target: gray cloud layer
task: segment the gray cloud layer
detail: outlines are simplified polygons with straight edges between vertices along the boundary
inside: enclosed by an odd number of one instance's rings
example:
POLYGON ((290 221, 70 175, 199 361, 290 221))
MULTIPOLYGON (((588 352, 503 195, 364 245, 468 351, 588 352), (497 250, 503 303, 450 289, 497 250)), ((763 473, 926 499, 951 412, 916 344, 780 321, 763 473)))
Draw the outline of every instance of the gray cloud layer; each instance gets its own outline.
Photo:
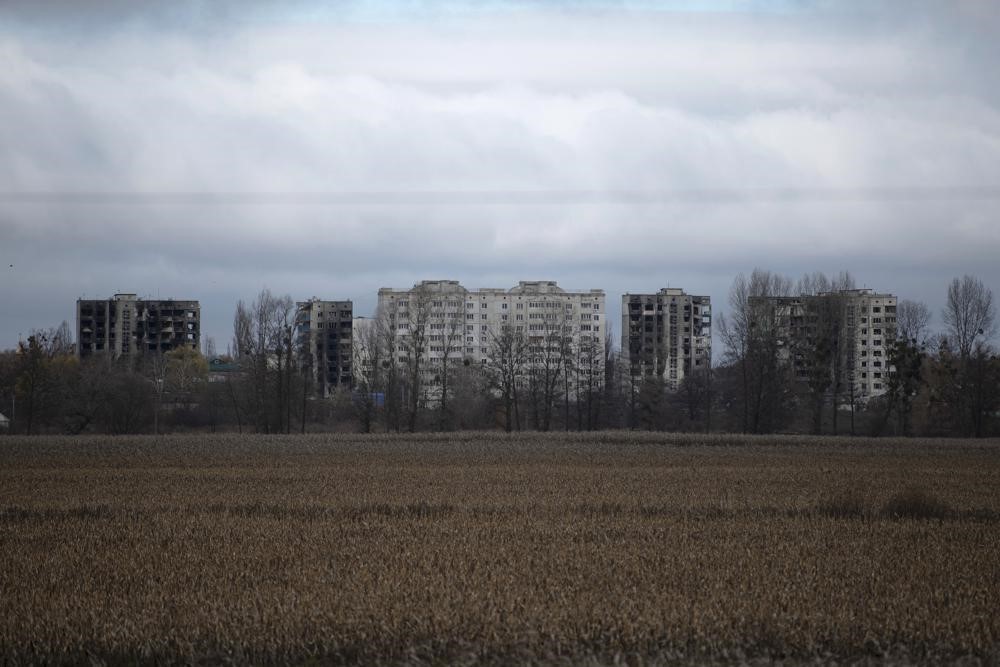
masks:
POLYGON ((65 3, 13 3, 0 12, 0 94, 0 222, 1 298, 0 347, 11 346, 20 332, 72 318, 75 298, 125 291, 202 299, 206 332, 225 344, 234 303, 265 286, 298 297, 354 298, 359 313, 368 313, 380 285, 406 286, 419 279, 455 277, 469 286, 510 286, 520 279, 552 278, 573 287, 605 287, 612 305, 624 291, 651 291, 668 284, 712 295, 722 308, 733 274, 761 265, 789 274, 850 269, 862 283, 939 307, 951 276, 973 271, 999 291, 1000 98, 994 70, 999 12, 992 3, 955 3, 943 14, 931 4, 903 3, 847 11, 843 4, 744 14, 550 7, 389 17, 381 13, 314 11, 308 2, 285 9, 265 2, 238 16, 231 5, 166 4, 139 11, 109 1, 88 18, 65 3), (316 193, 393 192, 389 201, 324 199, 316 193), (484 199, 454 193, 494 192, 484 199), (661 193, 656 202, 635 193, 661 193))

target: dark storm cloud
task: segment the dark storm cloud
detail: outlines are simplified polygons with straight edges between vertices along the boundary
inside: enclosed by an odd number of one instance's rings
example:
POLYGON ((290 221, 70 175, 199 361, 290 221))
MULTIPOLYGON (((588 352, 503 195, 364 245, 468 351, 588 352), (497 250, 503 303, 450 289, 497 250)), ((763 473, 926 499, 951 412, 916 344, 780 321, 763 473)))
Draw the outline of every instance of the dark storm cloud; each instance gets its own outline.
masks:
POLYGON ((0 15, 0 259, 7 268, 0 285, 5 312, 0 339, 11 346, 18 333, 71 318, 75 298, 125 291, 202 299, 206 333, 225 342, 234 303, 264 287, 302 297, 355 298, 358 313, 370 313, 378 286, 407 286, 423 278, 457 278, 468 286, 511 286, 521 279, 555 279, 572 288, 605 287, 612 313, 623 291, 653 291, 668 284, 712 295, 721 310, 734 273, 764 266, 796 277, 806 272, 851 270, 862 284, 940 305, 949 278, 972 271, 1000 290, 1000 238, 994 212, 1000 196, 1000 116, 995 75, 997 6, 991 3, 932 4, 754 3, 747 12, 706 11, 662 11, 603 3, 493 6, 491 10, 397 12, 387 3, 85 3, 6 3, 0 15))

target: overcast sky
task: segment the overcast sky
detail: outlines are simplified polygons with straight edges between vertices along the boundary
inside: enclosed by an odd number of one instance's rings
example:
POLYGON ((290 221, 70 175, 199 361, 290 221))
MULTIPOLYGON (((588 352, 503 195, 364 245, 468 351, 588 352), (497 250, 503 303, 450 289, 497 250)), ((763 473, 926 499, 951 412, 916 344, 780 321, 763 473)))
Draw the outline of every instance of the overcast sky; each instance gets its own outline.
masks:
POLYGON ((0 348, 14 347, 19 335, 75 318, 75 300, 124 293, 201 300, 204 333, 226 349, 236 300, 251 299, 263 287, 298 298, 354 299, 355 314, 371 315, 379 286, 407 287, 422 279, 459 279, 466 287, 511 287, 519 280, 551 279, 571 288, 605 288, 611 317, 618 318, 622 292, 652 292, 667 285, 710 296, 721 313, 734 275, 762 267, 797 278, 807 271, 851 271, 860 284, 928 303, 938 327, 947 284, 955 276, 974 273, 1000 294, 1000 2, 709 1, 705 2, 250 2, 4 1, 0 13, 0 348))

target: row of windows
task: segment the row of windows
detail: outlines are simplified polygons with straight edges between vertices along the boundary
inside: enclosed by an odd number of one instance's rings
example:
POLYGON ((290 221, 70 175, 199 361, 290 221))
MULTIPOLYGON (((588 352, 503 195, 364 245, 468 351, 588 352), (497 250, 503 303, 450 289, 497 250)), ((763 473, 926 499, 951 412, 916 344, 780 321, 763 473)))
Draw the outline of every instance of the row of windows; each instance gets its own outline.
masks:
MULTIPOLYGON (((567 309, 573 309, 573 304, 569 303, 546 301, 528 303, 529 308, 540 308, 557 309, 563 306, 567 309)), ((461 303, 457 301, 450 301, 446 302, 439 300, 431 301, 431 308, 441 308, 446 307, 458 309, 461 307, 461 303)), ((594 302, 592 303, 581 303, 580 308, 590 308, 594 310, 600 310, 600 302, 594 302)), ((404 299, 397 302, 396 307, 401 310, 409 307, 409 301, 404 299)), ((524 303, 518 301, 515 305, 516 310, 524 310, 524 303)), ((500 302, 500 310, 507 310, 509 305, 508 302, 500 302)), ((479 304, 482 309, 487 309, 490 302, 484 301, 479 304)), ((466 309, 471 309, 475 308, 474 302, 466 302, 466 309)), ((350 311, 342 311, 341 316, 350 316, 350 311)), ((405 317, 408 313, 402 313, 405 317)))
MULTIPOLYGON (((554 331, 541 324, 532 324, 528 326, 528 331, 548 331, 553 334, 554 331)), ((600 333, 600 325, 581 325, 580 331, 587 332, 600 333)), ((444 341, 445 336, 438 334, 433 334, 428 337, 431 343, 444 341)), ((475 341, 475 335, 466 335, 466 342, 470 343, 475 341)), ((475 328, 469 325, 466 329, 466 334, 472 334, 475 328)), ((481 333, 485 335, 488 331, 488 327, 484 325, 481 328, 481 333)), ((408 346, 402 344, 397 347, 401 351, 408 349, 408 346)), ((524 326, 518 326, 514 329, 519 332, 524 332, 524 326)), ((581 335, 580 340, 588 340, 591 338, 586 335, 581 335)))

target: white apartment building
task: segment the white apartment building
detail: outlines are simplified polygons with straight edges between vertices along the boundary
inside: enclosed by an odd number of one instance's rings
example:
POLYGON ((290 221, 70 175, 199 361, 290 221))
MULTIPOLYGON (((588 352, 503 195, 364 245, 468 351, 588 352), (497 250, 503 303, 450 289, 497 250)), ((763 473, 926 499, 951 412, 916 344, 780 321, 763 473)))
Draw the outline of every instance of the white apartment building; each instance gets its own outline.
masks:
POLYGON ((853 330, 854 340, 854 355, 853 380, 855 391, 862 399, 882 395, 887 391, 889 377, 896 372, 890 364, 890 356, 896 337, 896 319, 897 297, 891 294, 877 293, 867 289, 857 289, 845 292, 847 307, 847 326, 849 331, 853 330))
POLYGON ((484 288, 469 290, 453 280, 427 280, 406 289, 383 288, 379 290, 377 318, 382 326, 391 326, 395 333, 397 363, 408 363, 415 341, 422 350, 429 374, 447 358, 449 364, 453 362, 484 365, 489 361, 492 346, 505 327, 524 336, 529 352, 529 363, 539 363, 543 355, 550 354, 556 341, 575 356, 602 350, 607 327, 604 290, 565 290, 552 281, 522 281, 513 288, 484 288))
POLYGON ((896 336, 896 317, 897 297, 891 294, 874 292, 870 289, 851 289, 841 291, 791 297, 773 297, 768 300, 777 306, 781 332, 782 357, 793 365, 797 379, 804 380, 809 377, 809 356, 800 351, 811 343, 816 335, 816 307, 821 299, 836 299, 839 304, 844 334, 846 362, 846 381, 850 383, 845 393, 862 402, 887 392, 889 379, 895 370, 890 363, 890 356, 896 336))

